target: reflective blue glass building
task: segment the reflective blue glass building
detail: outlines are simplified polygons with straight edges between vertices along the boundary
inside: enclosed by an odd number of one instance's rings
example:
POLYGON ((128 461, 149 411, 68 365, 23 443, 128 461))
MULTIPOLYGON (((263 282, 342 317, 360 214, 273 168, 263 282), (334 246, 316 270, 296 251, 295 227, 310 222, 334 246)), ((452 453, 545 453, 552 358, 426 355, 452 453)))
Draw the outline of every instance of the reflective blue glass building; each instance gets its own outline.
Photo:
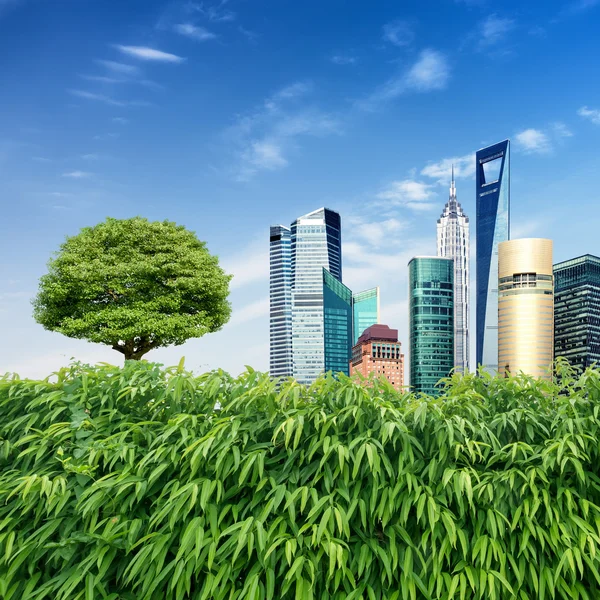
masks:
POLYGON ((510 141, 506 140, 480 150, 476 154, 476 367, 482 366, 491 373, 498 371, 498 243, 509 240, 510 180, 510 141))
POLYGON ((353 339, 352 346, 356 345, 358 339, 365 330, 373 325, 380 323, 380 301, 379 286, 372 289, 357 293, 353 295, 353 339))
POLYGON ((327 270, 323 268, 323 303, 325 371, 349 374, 349 362, 352 348, 353 298, 351 290, 331 275, 327 270))
POLYGON ((270 374, 274 377, 287 377, 292 376, 292 348, 291 325, 292 320, 291 301, 291 229, 280 225, 270 227, 270 374))

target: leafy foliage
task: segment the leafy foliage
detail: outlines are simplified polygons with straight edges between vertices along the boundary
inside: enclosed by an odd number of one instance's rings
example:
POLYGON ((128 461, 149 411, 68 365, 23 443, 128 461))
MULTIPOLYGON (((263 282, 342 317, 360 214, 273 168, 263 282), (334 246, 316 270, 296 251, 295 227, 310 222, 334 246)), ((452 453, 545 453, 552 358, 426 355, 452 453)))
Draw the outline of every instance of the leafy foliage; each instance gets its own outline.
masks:
POLYGON ((49 272, 41 278, 38 296, 34 301, 34 316, 45 328, 72 337, 109 345, 129 359, 139 359, 151 349, 172 344, 180 345, 190 338, 199 337, 218 330, 229 320, 231 309, 227 300, 231 276, 225 274, 219 266, 217 257, 210 255, 204 242, 199 241, 194 233, 169 221, 153 222, 137 217, 124 220, 108 218, 105 222, 84 229, 77 235, 66 239, 60 251, 49 263, 49 272))
POLYGON ((278 390, 268 377, 250 370, 237 379, 219 371, 196 378, 179 367, 163 370, 154 364, 127 362, 124 368, 73 366, 60 372, 55 383, 4 378, 0 385, 0 597, 7 600, 228 599, 522 599, 579 598, 592 600, 600 597, 600 372, 589 370, 576 380, 566 366, 558 364, 560 384, 524 378, 454 377, 440 399, 398 393, 383 380, 365 386, 348 378, 323 377, 308 389, 289 380, 278 390))

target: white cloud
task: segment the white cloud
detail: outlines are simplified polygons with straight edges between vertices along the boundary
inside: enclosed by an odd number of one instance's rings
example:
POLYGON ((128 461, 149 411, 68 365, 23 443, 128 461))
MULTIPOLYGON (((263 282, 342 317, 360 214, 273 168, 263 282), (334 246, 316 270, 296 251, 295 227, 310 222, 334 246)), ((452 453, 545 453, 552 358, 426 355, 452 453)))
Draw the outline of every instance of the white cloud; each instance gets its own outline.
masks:
POLYGON ((158 50, 153 48, 140 46, 135 46, 115 45, 115 48, 125 54, 142 60, 173 63, 180 63, 186 60, 185 58, 169 53, 158 50))
POLYGON ((174 26, 174 30, 180 34, 198 41, 206 41, 216 39, 217 35, 203 27, 196 26, 190 23, 181 23, 174 26))
POLYGON ((600 125, 600 109, 591 109, 586 106, 582 106, 577 112, 578 115, 584 118, 589 120, 596 125, 600 125))
POLYGON ((547 134, 537 129, 529 128, 518 133, 514 136, 517 147, 518 147, 526 153, 546 153, 552 150, 551 142, 547 134))
POLYGON ((391 182, 387 187, 376 195, 377 199, 385 201, 389 205, 407 207, 414 210, 428 210, 433 206, 426 201, 436 194, 432 191, 433 185, 409 179, 404 180, 391 182))
POLYGON ((83 79, 96 82, 112 84, 121 83, 127 80, 125 80, 112 77, 105 76, 85 75, 78 75, 83 79))
POLYGON ((84 160, 98 160, 100 155, 91 153, 92 154, 85 154, 80 157, 84 160))
POLYGON ((330 59, 332 63, 339 65, 353 65, 357 63, 357 58, 353 56, 337 54, 338 55, 333 55, 330 59))
POLYGON ((232 274, 233 278, 230 284, 230 288, 234 290, 259 281, 267 280, 269 276, 269 251, 267 242, 256 242, 247 247, 239 254, 233 256, 227 257, 222 260, 222 267, 226 273, 232 274))
POLYGON ((69 172, 62 173, 62 177, 71 178, 75 178, 77 179, 90 177, 93 173, 77 170, 69 172))
POLYGON ((384 219, 380 221, 375 221, 366 218, 354 216, 344 217, 344 221, 346 229, 352 232, 351 235, 356 238, 366 242, 376 248, 383 246, 387 247, 394 245, 395 235, 405 228, 405 223, 394 217, 384 219))
POLYGON ((134 75, 139 73, 139 69, 137 66, 131 65, 126 64, 114 61, 104 60, 96 60, 96 63, 101 65, 105 67, 109 70, 116 73, 127 75, 134 75))
POLYGON ((450 67, 446 57, 437 50, 427 49, 421 52, 416 62, 407 70, 391 78, 377 89, 366 99, 356 103, 358 107, 364 110, 375 110, 383 104, 392 100, 408 92, 426 92, 444 89, 447 85, 450 75, 450 67))
POLYGON ((252 142, 250 147, 246 151, 243 156, 244 161, 248 163, 257 169, 276 170, 287 166, 288 162, 283 155, 281 145, 272 140, 264 140, 252 142))
POLYGON ((496 13, 488 16, 485 20, 480 23, 478 36, 479 48, 482 49, 496 45, 505 39, 508 33, 515 28, 515 23, 513 19, 499 17, 496 13))
POLYGON ((110 97, 105 95, 90 92, 82 90, 70 89, 72 90, 68 90, 71 94, 85 99, 97 101, 105 103, 110 105, 117 106, 124 106, 125 103, 117 101, 110 97))
POLYGON ((117 138, 121 135, 117 133, 109 132, 111 133, 100 134, 93 136, 94 141, 95 140, 104 141, 111 139, 115 139, 117 138))
POLYGON ((559 138, 572 137, 573 135, 572 131, 562 122, 556 122, 552 124, 552 128, 555 136, 559 138))
POLYGON ((233 308, 231 318, 225 327, 238 326, 252 320, 269 315, 269 297, 267 296, 256 301, 246 305, 239 309, 233 308))
POLYGON ((230 10, 225 8, 225 6, 228 2, 228 0, 220 0, 215 3, 204 2, 198 3, 192 2, 188 2, 185 9, 189 12, 195 12, 200 14, 212 22, 230 22, 235 20, 236 14, 230 10))
POLYGON ((406 21, 400 20, 396 20, 383 25, 383 40, 399 47, 409 46, 413 41, 415 36, 411 24, 406 21))
POLYGON ((475 173, 475 154, 470 154, 459 157, 446 158, 434 163, 427 164, 421 171, 422 175, 435 179, 444 184, 448 183, 451 179, 452 167, 454 164, 454 172, 455 178, 464 178, 473 176, 475 173))
POLYGON ((424 50, 421 54, 418 60, 408 72, 406 78, 406 86, 417 91, 426 91, 442 89, 446 87, 449 78, 450 70, 446 57, 438 51, 432 50, 424 50))

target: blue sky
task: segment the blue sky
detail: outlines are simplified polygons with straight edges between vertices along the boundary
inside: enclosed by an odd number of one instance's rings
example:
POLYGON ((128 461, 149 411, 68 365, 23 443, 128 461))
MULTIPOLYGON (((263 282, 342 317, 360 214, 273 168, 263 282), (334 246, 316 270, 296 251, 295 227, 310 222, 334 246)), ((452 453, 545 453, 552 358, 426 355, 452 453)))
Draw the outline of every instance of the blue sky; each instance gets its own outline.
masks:
POLYGON ((325 205, 342 214, 344 250, 344 282, 356 291, 377 285, 381 286, 383 322, 399 329, 402 342, 407 343, 407 262, 414 254, 435 253, 435 224, 447 197, 451 162, 456 162, 458 196, 472 222, 472 256, 475 244, 474 150, 508 137, 512 142, 512 237, 536 236, 554 239, 555 262, 588 252, 600 255, 597 176, 600 171, 600 79, 598 75, 600 0, 562 0, 530 3, 465 0, 406 1, 302 0, 157 1, 153 0, 0 0, 0 292, 0 371, 17 371, 23 376, 44 376, 76 356, 82 360, 120 363, 122 357, 111 350, 44 331, 31 317, 30 301, 48 259, 66 237, 109 216, 173 220, 195 231, 234 276, 232 288, 233 317, 222 331, 175 348, 156 350, 147 358, 174 365, 185 354, 188 366, 199 371, 218 366, 237 373, 248 363, 261 370, 268 368, 268 228, 325 205))

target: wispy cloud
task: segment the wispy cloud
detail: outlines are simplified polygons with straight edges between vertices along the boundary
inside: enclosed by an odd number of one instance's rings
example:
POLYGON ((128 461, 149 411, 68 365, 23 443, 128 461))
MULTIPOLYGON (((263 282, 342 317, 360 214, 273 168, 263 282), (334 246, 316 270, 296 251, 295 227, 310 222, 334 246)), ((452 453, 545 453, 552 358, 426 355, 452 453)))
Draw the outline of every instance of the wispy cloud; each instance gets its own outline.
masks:
POLYGON ((268 296, 239 308, 233 307, 231 318, 226 327, 237 326, 255 319, 269 315, 269 298, 268 296))
POLYGON ((573 137, 574 134, 572 132, 564 123, 560 122, 554 122, 552 125, 552 131, 556 137, 561 138, 573 137))
POLYGON ((402 206, 417 211, 422 211, 429 210, 434 207, 434 204, 427 202, 435 194, 433 185, 410 179, 391 182, 387 187, 376 195, 377 200, 384 201, 387 206, 402 206))
POLYGON ((203 27, 197 26, 190 23, 175 24, 174 29, 177 33, 198 41, 209 41, 217 38, 217 35, 203 27))
POLYGON ((549 153, 552 149, 552 145, 550 139, 547 134, 540 130, 532 128, 529 128, 517 133, 514 137, 517 148, 519 148, 526 153, 549 153))
POLYGON ((446 184, 450 181, 452 172, 453 165, 455 178, 463 178, 472 177, 475 173, 475 154, 468 154, 463 156, 446 158, 436 162, 428 163, 421 171, 421 175, 434 179, 441 183, 446 184))
POLYGON ((250 30, 247 29, 240 25, 238 27, 238 31, 244 36, 245 36, 248 41, 252 43, 256 43, 260 36, 257 32, 250 30))
POLYGON ((355 65, 358 61, 355 56, 348 55, 336 54, 331 57, 330 60, 333 63, 339 65, 355 65))
POLYGON ((114 47, 124 54, 141 60, 171 63, 180 63, 186 60, 185 58, 169 53, 149 47, 137 46, 115 45, 114 47))
POLYGON ((112 120, 112 122, 120 124, 127 124, 130 122, 129 119, 121 117, 114 117, 110 120, 112 120))
POLYGON ((383 40, 395 46, 400 47, 409 46, 413 41, 415 37, 412 25, 408 21, 400 20, 396 20, 383 25, 383 32, 382 36, 383 40))
POLYGON ((200 2, 202 3, 188 2, 185 9, 189 12, 194 12, 199 14, 213 22, 230 22, 236 20, 236 14, 232 11, 226 8, 229 0, 222 0, 213 3, 209 2, 200 2))
POLYGON ((417 60, 408 69, 396 76, 391 78, 385 83, 374 91, 368 98, 357 102, 357 106, 365 110, 375 110, 384 104, 408 92, 426 92, 443 89, 447 86, 450 76, 450 68, 446 56, 437 50, 427 49, 421 52, 417 60))
POLYGON ((118 101, 108 96, 83 90, 71 89, 69 93, 78 97, 90 100, 101 102, 109 105, 116 106, 125 106, 125 102, 118 101))
POLYGON ((394 245, 394 240, 401 241, 397 234, 406 228, 406 223, 395 217, 388 218, 378 221, 366 217, 350 215, 344 218, 347 229, 352 232, 352 237, 368 242, 372 247, 377 248, 383 246, 389 247, 390 245, 394 245))
POLYGON ((69 178, 73 178, 78 179, 91 177, 93 173, 77 170, 73 171, 62 173, 62 177, 69 178))
POLYGON ((577 112, 578 115, 588 120, 597 125, 600 125, 600 109, 591 109, 586 106, 582 106, 577 112))
POLYGON ((515 22, 513 19, 500 17, 496 14, 491 14, 480 23, 478 35, 478 46, 480 50, 487 49, 498 44, 504 40, 510 31, 515 28, 515 22))
POLYGON ((251 284, 268 279, 269 275, 269 263, 268 248, 261 243, 253 242, 239 253, 233 256, 225 257, 222 262, 224 271, 234 275, 230 285, 232 290, 251 284))
POLYGON ((297 147, 297 140, 303 136, 321 137, 341 133, 341 124, 338 118, 322 111, 314 106, 306 105, 306 101, 312 90, 312 85, 308 82, 296 82, 279 90, 266 99, 262 105, 252 113, 242 117, 224 133, 225 140, 237 148, 238 166, 236 170, 236 180, 246 181, 260 171, 274 171, 286 167, 289 163, 287 155, 297 147))
POLYGON ((88 81, 100 82, 101 83, 114 84, 121 83, 127 81, 126 79, 119 79, 112 77, 105 76, 89 75, 79 75, 79 77, 88 81))
POLYGON ((584 12, 593 8, 600 5, 600 0, 575 0, 567 5, 563 12, 565 14, 575 14, 584 12))
POLYGON ((127 75, 135 75, 139 73, 140 69, 136 66, 109 60, 96 60, 96 63, 102 66, 115 73, 127 75))
POLYGON ((120 135, 119 133, 111 132, 107 133, 94 135, 92 139, 100 141, 105 141, 111 139, 115 139, 119 137, 120 135))

